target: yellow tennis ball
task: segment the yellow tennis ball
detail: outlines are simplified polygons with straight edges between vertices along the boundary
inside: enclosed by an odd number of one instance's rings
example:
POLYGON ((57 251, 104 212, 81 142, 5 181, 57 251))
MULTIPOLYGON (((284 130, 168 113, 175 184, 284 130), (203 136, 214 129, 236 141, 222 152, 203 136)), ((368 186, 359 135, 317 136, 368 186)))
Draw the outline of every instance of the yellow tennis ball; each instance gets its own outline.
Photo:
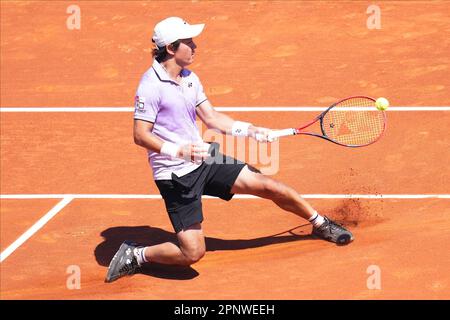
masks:
POLYGON ((386 110, 389 106, 389 101, 385 98, 381 97, 377 99, 375 103, 377 109, 382 111, 386 110))

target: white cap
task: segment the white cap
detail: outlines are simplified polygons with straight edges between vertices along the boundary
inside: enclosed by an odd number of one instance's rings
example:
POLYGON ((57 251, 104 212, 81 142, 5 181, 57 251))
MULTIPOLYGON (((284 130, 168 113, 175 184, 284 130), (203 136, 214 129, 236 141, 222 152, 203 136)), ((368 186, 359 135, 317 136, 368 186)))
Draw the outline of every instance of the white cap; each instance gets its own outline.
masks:
POLYGON ((178 17, 170 17, 161 21, 156 25, 154 29, 153 40, 156 44, 160 48, 170 44, 177 40, 184 39, 192 38, 198 36, 202 31, 205 25, 201 24, 191 25, 182 19, 178 17))

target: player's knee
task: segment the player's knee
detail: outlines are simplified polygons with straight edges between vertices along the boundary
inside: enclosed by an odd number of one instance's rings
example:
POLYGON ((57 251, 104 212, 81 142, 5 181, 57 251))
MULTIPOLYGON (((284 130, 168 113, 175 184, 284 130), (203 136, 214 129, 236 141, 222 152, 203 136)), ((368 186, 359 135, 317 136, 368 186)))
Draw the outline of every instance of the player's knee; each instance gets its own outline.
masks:
POLYGON ((196 263, 201 260, 204 256, 206 251, 204 247, 205 246, 194 246, 187 249, 183 251, 183 253, 186 259, 186 263, 187 265, 191 265, 196 263))
POLYGON ((203 258, 205 254, 205 251, 203 250, 199 250, 191 252, 190 252, 184 256, 186 256, 186 263, 189 265, 195 264, 203 258))

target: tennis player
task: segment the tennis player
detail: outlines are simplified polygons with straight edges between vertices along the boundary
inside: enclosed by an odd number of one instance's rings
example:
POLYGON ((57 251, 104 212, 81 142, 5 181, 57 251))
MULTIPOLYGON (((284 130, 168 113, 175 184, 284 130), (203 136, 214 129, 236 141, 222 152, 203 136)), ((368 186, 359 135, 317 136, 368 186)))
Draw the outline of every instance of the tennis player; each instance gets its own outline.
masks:
POLYGON ((196 115, 210 128, 218 130, 224 134, 254 138, 260 142, 269 142, 268 136, 270 129, 256 126, 250 123, 235 120, 215 110, 205 95, 202 85, 196 74, 185 68, 193 62, 196 46, 193 39, 203 31, 204 24, 191 25, 179 17, 170 17, 160 22, 155 26, 152 40, 156 46, 153 52, 154 60, 152 67, 143 75, 135 97, 134 136, 135 143, 147 149, 155 181, 164 200, 169 217, 177 236, 178 244, 168 242, 151 246, 143 246, 127 241, 122 244, 110 263, 105 281, 112 282, 123 276, 136 273, 144 263, 153 262, 165 264, 190 265, 199 261, 205 254, 205 240, 202 228, 203 217, 201 195, 215 196, 228 201, 236 194, 248 194, 271 200, 279 207, 309 221, 313 227, 313 234, 323 239, 340 244, 347 244, 353 240, 353 235, 342 226, 319 214, 292 188, 284 184, 262 174, 256 169, 247 164, 219 153, 219 145, 205 143, 200 135, 196 122, 196 115))

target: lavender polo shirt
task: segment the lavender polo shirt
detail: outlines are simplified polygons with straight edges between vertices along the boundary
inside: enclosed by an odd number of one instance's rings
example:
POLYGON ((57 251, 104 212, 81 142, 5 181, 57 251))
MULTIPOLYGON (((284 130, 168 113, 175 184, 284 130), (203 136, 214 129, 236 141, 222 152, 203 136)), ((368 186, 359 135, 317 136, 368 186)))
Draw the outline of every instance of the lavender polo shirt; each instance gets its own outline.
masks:
MULTIPOLYGON (((186 69, 182 69, 180 85, 171 79, 163 67, 155 60, 151 68, 143 75, 138 88, 135 99, 135 108, 134 119, 137 119, 154 123, 152 133, 164 140, 179 145, 198 142, 202 142, 196 122, 196 107, 207 99, 200 81, 198 77, 191 71, 186 69)), ((179 159, 172 159, 169 157, 149 150, 148 155, 150 164, 152 168, 154 179, 159 180, 171 179, 171 174, 174 173, 180 177, 196 169, 199 165, 179 159)))

